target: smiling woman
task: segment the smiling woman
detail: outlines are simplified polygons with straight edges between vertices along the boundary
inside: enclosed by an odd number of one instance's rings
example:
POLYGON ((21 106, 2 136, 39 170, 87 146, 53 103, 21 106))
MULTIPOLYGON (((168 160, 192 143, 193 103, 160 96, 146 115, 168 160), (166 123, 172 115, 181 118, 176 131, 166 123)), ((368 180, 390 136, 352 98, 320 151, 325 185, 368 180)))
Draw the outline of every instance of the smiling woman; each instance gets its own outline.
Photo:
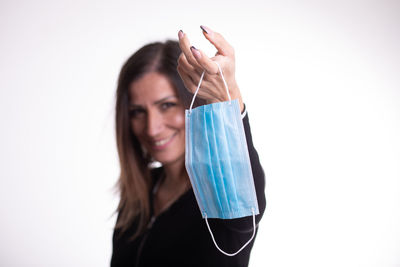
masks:
MULTIPOLYGON (((201 58, 201 51, 190 49, 187 37, 180 31, 180 42, 170 41, 163 43, 154 43, 144 46, 129 58, 122 68, 118 83, 116 105, 116 132, 121 171, 118 183, 120 200, 117 210, 118 216, 113 237, 113 250, 111 266, 247 266, 253 241, 248 241, 255 230, 251 218, 245 218, 226 220, 208 219, 215 233, 215 237, 226 251, 237 251, 246 241, 250 244, 235 257, 228 257, 222 254, 214 247, 198 206, 185 165, 185 108, 188 108, 193 96, 193 83, 198 82, 199 65, 193 67, 190 62, 201 58), (188 61, 182 52, 196 53, 188 61), (154 167, 154 161, 161 163, 161 167, 154 167)), ((226 63, 221 65, 225 71, 232 97, 240 99, 241 107, 243 124, 246 136, 260 212, 254 219, 259 222, 265 209, 264 176, 257 153, 252 144, 249 122, 234 76, 234 67, 233 54, 225 58, 222 54, 218 56, 226 63)), ((208 103, 218 102, 226 92, 220 81, 219 74, 204 74, 204 87, 194 103, 194 107, 208 103)), ((215 34, 216 39, 209 38, 221 49, 228 48, 222 43, 219 35, 215 34)), ((203 57, 198 63, 206 63, 207 58, 203 57)))
POLYGON ((184 141, 184 107, 190 100, 191 95, 186 90, 176 70, 177 66, 177 59, 180 53, 178 42, 168 41, 164 43, 159 42, 146 45, 140 49, 128 59, 122 68, 119 78, 116 96, 116 132, 121 171, 118 183, 120 194, 120 200, 118 208, 118 217, 115 233, 126 234, 131 239, 135 239, 137 235, 143 232, 150 219, 150 215, 152 211, 152 199, 148 193, 155 183, 151 173, 152 169, 148 167, 155 160, 167 164, 173 161, 172 156, 168 152, 169 147, 177 151, 174 157, 177 162, 179 157, 183 165, 184 141), (174 139, 180 148, 166 144, 174 139), (135 220, 135 226, 128 235, 127 231, 135 220), (180 138, 173 136, 180 132, 180 138), (175 120, 171 126, 171 119, 175 120))

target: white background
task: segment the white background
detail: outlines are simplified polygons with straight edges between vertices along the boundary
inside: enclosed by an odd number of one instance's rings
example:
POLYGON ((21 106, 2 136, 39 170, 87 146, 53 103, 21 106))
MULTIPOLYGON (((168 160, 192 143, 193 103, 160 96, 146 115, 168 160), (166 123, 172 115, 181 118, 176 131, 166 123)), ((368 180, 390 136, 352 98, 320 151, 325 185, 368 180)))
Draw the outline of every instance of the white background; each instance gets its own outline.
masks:
POLYGON ((251 266, 400 266, 400 1, 232 1, 101 1, 97 0, 77 1, 20 1, 2 0, 0 7, 0 266, 108 266, 111 255, 111 237, 115 219, 113 215, 118 199, 113 188, 119 173, 114 132, 114 101, 117 75, 122 64, 135 50, 150 41, 176 39, 179 28, 187 33, 196 47, 213 54, 211 46, 203 39, 199 25, 203 24, 223 34, 235 48, 237 56, 237 77, 249 114, 256 146, 266 173, 266 193, 268 204, 251 257, 251 266))

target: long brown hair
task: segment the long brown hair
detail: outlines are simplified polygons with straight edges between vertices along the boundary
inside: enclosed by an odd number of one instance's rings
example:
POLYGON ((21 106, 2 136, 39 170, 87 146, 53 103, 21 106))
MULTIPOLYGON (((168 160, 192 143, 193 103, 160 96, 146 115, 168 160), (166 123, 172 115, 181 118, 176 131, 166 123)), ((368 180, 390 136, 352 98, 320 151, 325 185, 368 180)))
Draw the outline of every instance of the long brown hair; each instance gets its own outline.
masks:
POLYGON ((149 195, 153 182, 150 173, 149 165, 150 159, 142 150, 140 143, 133 133, 130 125, 129 108, 129 87, 133 81, 137 80, 150 72, 158 72, 165 75, 170 81, 177 92, 178 96, 185 106, 187 107, 192 96, 185 88, 176 69, 178 58, 181 52, 178 42, 169 40, 163 43, 157 42, 146 45, 133 54, 123 65, 119 76, 116 97, 116 139, 121 171, 117 185, 120 196, 119 204, 117 209, 118 215, 118 220, 115 227, 122 233, 126 231, 133 222, 137 223, 137 229, 131 238, 134 238, 143 232, 150 218, 150 202, 149 195))

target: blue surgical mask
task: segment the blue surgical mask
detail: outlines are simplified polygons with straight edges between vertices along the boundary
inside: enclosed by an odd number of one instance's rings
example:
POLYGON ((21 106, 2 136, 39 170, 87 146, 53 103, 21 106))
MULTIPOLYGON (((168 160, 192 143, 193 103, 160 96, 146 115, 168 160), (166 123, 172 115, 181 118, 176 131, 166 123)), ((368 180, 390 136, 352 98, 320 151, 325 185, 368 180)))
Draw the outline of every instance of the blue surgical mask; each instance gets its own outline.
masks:
POLYGON ((196 198, 199 207, 215 245, 224 255, 233 256, 240 252, 254 237, 256 228, 255 223, 255 215, 259 214, 258 205, 247 145, 241 115, 238 99, 232 100, 221 69, 217 62, 217 64, 228 95, 229 101, 210 104, 191 109, 204 76, 203 72, 189 109, 185 111, 186 152, 185 157, 185 164, 196 198), (208 223, 208 218, 234 219, 253 215, 253 234, 249 241, 235 253, 227 253, 218 247, 208 223))

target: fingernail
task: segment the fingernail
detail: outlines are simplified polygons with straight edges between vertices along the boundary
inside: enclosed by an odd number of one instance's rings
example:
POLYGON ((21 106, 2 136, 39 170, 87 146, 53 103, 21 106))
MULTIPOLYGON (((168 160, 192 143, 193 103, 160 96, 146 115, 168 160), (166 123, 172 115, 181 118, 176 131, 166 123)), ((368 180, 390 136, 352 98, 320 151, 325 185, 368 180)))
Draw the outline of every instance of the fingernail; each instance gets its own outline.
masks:
POLYGON ((184 34, 182 30, 179 30, 178 35, 179 39, 181 39, 182 38, 184 34))
POLYGON ((198 49, 193 46, 190 47, 192 48, 190 48, 194 56, 199 59, 200 57, 201 59, 201 54, 198 49))
POLYGON ((200 27, 203 31, 204 32, 207 34, 208 34, 208 32, 202 24, 200 27))
POLYGON ((209 35, 213 33, 212 32, 211 29, 203 25, 200 26, 200 27, 203 31, 205 33, 209 35))

